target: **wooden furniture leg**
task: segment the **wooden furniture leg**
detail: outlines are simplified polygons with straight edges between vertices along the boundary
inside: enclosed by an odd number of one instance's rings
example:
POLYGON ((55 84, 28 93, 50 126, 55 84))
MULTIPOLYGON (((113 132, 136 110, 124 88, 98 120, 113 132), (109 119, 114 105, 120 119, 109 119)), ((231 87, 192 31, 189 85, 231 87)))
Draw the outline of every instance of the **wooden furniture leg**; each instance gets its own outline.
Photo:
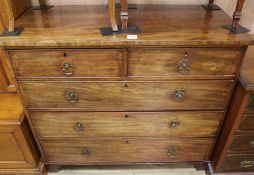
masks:
POLYGON ((214 4, 214 0, 209 0, 209 1, 208 5, 202 5, 204 9, 205 8, 207 10, 220 10, 222 9, 218 6, 214 4))
MULTIPOLYGON (((2 36, 17 36, 21 34, 23 30, 23 28, 15 28, 15 18, 12 5, 10 0, 3 0, 4 7, 3 5, 2 9, 3 7, 5 11, 8 19, 8 23, 5 27, 4 25, 5 30, 2 34, 2 36)), ((3 26, 3 21, 1 18, 1 22, 3 26)))
POLYGON ((115 5, 116 1, 114 0, 108 0, 108 6, 110 21, 112 29, 113 32, 117 32, 118 30, 118 28, 116 20, 116 3, 115 5))
POLYGON ((108 0, 108 7, 110 22, 111 27, 101 28, 101 34, 104 36, 114 35, 122 33, 136 33, 140 32, 140 30, 137 26, 133 25, 129 25, 128 27, 128 1, 126 0, 121 0, 121 8, 122 8, 120 16, 121 16, 121 20, 122 24, 121 28, 119 29, 117 25, 116 14, 116 0, 108 0))
POLYGON ((128 4, 127 0, 121 0, 121 6, 122 8, 121 15, 122 29, 125 30, 128 28, 128 4))
POLYGON ((39 2, 40 6, 34 7, 35 10, 47 10, 53 7, 54 6, 48 5, 46 4, 46 0, 39 0, 39 2))
POLYGON ((233 20, 232 24, 227 25, 223 26, 225 28, 229 30, 234 33, 243 33, 251 31, 246 28, 241 26, 239 23, 243 15, 243 14, 242 10, 245 2, 245 0, 238 0, 237 3, 236 9, 233 16, 233 20))

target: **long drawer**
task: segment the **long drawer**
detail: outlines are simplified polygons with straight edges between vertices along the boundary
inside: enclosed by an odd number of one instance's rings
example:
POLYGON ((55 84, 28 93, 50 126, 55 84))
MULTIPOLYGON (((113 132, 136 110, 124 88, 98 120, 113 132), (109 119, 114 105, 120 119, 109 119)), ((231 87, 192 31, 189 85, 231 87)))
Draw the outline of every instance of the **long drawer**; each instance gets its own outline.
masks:
POLYGON ((194 137, 215 136, 219 124, 223 113, 221 112, 159 112, 155 113, 151 112, 147 113, 125 112, 127 113, 113 112, 31 112, 30 114, 39 137, 106 137, 172 137, 187 136, 194 137))
POLYGON ((243 114, 241 123, 240 124, 239 129, 246 130, 254 130, 254 112, 252 111, 251 113, 247 113, 243 114))
POLYGON ((98 77, 96 78, 109 77, 111 78, 116 77, 121 77, 123 73, 122 49, 94 49, 72 50, 29 50, 9 51, 13 67, 17 78, 50 78, 81 77, 89 78, 90 77, 98 77))
POLYGON ((154 162, 159 163, 168 162, 191 161, 201 161, 208 160, 208 158, 213 141, 213 138, 201 139, 180 139, 176 140, 170 139, 162 140, 164 139, 129 139, 125 139, 111 140, 106 140, 84 139, 80 140, 70 139, 45 139, 41 140, 42 146, 44 150, 47 162, 51 163, 55 162, 62 163, 81 164, 108 164, 112 163, 116 164, 125 163, 152 163, 154 162))
POLYGON ((88 111, 156 111, 167 110, 190 109, 224 109, 227 105, 233 84, 232 80, 224 81, 184 81, 162 82, 63 82, 20 82, 21 91, 28 109, 77 109, 88 111))
POLYGON ((238 48, 221 49, 217 48, 177 48, 167 49, 157 48, 159 49, 152 48, 142 49, 130 49, 129 60, 129 64, 128 75, 131 77, 171 77, 196 78, 207 77, 211 78, 220 77, 230 77, 235 76, 236 72, 240 66, 241 60, 242 49, 238 48))
POLYGON ((231 172, 234 171, 240 172, 243 171, 253 171, 254 169, 254 155, 246 155, 242 154, 244 155, 228 155, 225 159, 222 167, 222 171, 228 172, 227 171, 231 172))
POLYGON ((235 136, 230 148, 230 152, 243 153, 250 153, 254 154, 254 132, 252 135, 246 134, 248 135, 237 135, 235 136))

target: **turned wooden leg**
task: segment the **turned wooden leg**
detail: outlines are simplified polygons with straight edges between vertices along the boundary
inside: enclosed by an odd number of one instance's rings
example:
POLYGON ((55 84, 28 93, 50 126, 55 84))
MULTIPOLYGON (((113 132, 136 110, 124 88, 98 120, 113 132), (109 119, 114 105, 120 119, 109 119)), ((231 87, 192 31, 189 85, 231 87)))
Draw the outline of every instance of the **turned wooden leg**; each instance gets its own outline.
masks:
POLYGON ((114 0, 108 0, 108 6, 110 21, 112 29, 112 31, 117 32, 118 30, 118 28, 116 18, 116 1, 114 0))
POLYGON ((205 8, 207 10, 221 10, 220 7, 214 4, 214 0, 209 0, 209 1, 208 5, 202 5, 204 9, 205 8))
POLYGON ((241 26, 239 23, 242 18, 243 14, 243 12, 242 12, 245 1, 246 0, 238 0, 237 2, 236 9, 233 15, 233 19, 232 24, 223 26, 225 28, 229 30, 234 33, 243 33, 251 31, 241 26))
POLYGON ((128 28, 128 4, 127 0, 121 0, 121 8, 122 6, 121 10, 122 8, 121 15, 122 29, 125 30, 128 28))
POLYGON ((53 7, 54 6, 48 5, 46 4, 46 0, 39 0, 39 6, 38 7, 34 7, 35 10, 47 10, 53 7))

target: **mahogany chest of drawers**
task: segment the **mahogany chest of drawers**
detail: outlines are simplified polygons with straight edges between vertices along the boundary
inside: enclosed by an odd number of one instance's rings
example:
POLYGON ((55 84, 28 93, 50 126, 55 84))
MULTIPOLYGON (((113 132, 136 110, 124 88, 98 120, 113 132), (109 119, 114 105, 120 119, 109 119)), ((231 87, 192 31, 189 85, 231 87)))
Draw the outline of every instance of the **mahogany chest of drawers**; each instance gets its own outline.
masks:
POLYGON ((212 160, 212 164, 214 171, 219 172, 225 172, 254 171, 254 112, 254 88, 253 90, 254 80, 253 67, 254 63, 253 59, 254 55, 254 47, 250 46, 246 54, 244 62, 241 70, 241 74, 238 81, 228 113, 215 150, 213 156, 212 160))
POLYGON ((93 165, 155 163, 190 162, 209 162, 210 158, 226 113, 246 49, 252 40, 246 33, 236 37, 221 28, 222 23, 230 23, 231 19, 221 11, 215 12, 207 19, 210 23, 201 20, 199 16, 205 16, 206 12, 200 6, 160 6, 140 5, 138 11, 133 11, 131 23, 135 23, 143 30, 137 41, 130 41, 125 38, 126 34, 116 36, 102 37, 98 32, 100 27, 108 25, 106 18, 104 6, 55 7, 51 9, 49 13, 40 13, 30 10, 17 20, 17 25, 23 25, 26 29, 22 35, 12 40, 6 37, 4 41, 0 39, 8 56, 8 62, 17 82, 17 87, 34 133, 37 137, 41 152, 47 165, 93 165), (170 23, 175 8, 180 17, 178 23, 170 23), (36 24, 29 22, 36 15, 43 15, 36 20, 36 24), (137 20, 141 12, 147 20, 137 20), (186 23, 186 28, 182 29, 182 23, 186 23), (70 31, 77 24, 78 29, 70 31), (194 16, 186 16, 186 11, 194 16), (82 14, 84 10, 91 15, 82 14), (37 36, 42 30, 43 36, 37 36), (154 23, 159 24, 151 29, 154 23), (176 34, 175 29, 181 29, 176 34), (77 19, 70 18, 76 15, 77 19), (154 15, 150 16, 151 10, 154 15))

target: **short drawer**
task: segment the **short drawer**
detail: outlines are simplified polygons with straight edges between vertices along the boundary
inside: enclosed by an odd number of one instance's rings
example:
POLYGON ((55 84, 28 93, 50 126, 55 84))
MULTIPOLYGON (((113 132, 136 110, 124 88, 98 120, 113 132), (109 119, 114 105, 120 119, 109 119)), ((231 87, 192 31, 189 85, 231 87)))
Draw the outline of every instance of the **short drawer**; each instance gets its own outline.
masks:
POLYGON ((254 153, 254 133, 253 135, 249 136, 251 135, 236 135, 234 139, 230 148, 230 152, 249 152, 254 153))
POLYGON ((227 77, 231 77, 235 76, 236 72, 240 66, 242 50, 237 48, 231 49, 204 48, 196 48, 154 49, 148 48, 150 49, 131 49, 129 59, 129 70, 128 72, 130 77, 155 77, 184 78, 200 78, 205 77, 210 78, 227 77))
POLYGON ((17 78, 68 78, 73 77, 86 78, 90 78, 121 77, 123 71, 122 54, 122 50, 114 49, 86 49, 84 50, 27 50, 9 51, 9 53, 15 73, 17 78))
POLYGON ((59 163, 63 163, 72 162, 72 164, 108 164, 115 163, 113 164, 130 163, 152 163, 154 162, 159 163, 168 162, 191 161, 201 161, 208 160, 208 156, 214 139, 180 139, 176 140, 172 139, 134 139, 122 138, 124 139, 112 140, 105 140, 85 139, 80 140, 68 139, 45 139, 41 140, 42 146, 45 152, 46 159, 48 163, 58 162, 59 163))
POLYGON ((226 106, 232 89, 233 81, 186 81, 164 82, 64 82, 21 82, 20 85, 24 98, 26 104, 29 109, 78 109, 88 111, 152 111, 165 110, 188 109, 224 109, 226 106))
POLYGON ((223 164, 221 168, 221 170, 226 172, 235 171, 239 172, 246 171, 253 171, 254 169, 254 155, 228 155, 225 159, 223 164))
POLYGON ((117 112, 30 112, 31 116, 38 135, 41 137, 148 137, 193 136, 207 137, 215 135, 223 113, 219 112, 151 112, 147 113, 141 112, 140 113, 132 112, 121 113, 117 112))
POLYGON ((254 113, 247 113, 243 114, 241 123, 239 128, 243 130, 250 130, 254 129, 254 113))

